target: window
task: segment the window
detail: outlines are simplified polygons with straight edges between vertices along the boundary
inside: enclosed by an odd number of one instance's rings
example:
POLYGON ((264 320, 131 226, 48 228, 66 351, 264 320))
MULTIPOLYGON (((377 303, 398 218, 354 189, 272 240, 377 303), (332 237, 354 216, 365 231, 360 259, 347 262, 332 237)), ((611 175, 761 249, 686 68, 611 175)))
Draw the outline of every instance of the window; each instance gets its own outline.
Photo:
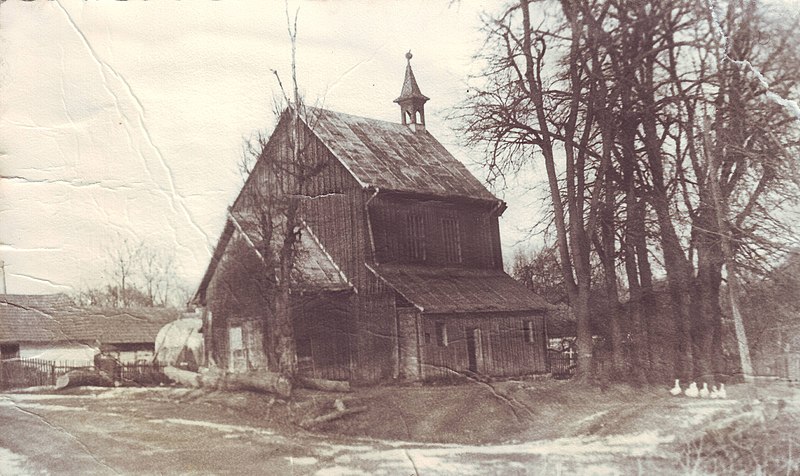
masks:
POLYGON ((425 261, 426 257, 426 246, 424 220, 422 215, 412 215, 407 216, 408 255, 411 261, 425 261))
POLYGON ((445 259, 447 263, 462 263, 462 258, 459 223, 455 218, 444 218, 442 222, 443 235, 444 243, 445 259))
POLYGON ((446 326, 444 322, 436 322, 435 327, 436 341, 438 346, 445 347, 448 345, 448 341, 447 330, 446 326))
POLYGON ((4 344, 0 346, 0 359, 5 360, 14 359, 19 358, 19 344, 4 344))
POLYGON ((240 371, 247 370, 247 353, 244 344, 242 327, 228 327, 229 362, 229 371, 240 371))
POLYGON ((229 327, 229 345, 231 351, 242 350, 243 348, 242 327, 229 327))
POLYGON ((523 320, 524 339, 526 343, 535 343, 535 334, 533 321, 528 320, 524 321, 523 320))

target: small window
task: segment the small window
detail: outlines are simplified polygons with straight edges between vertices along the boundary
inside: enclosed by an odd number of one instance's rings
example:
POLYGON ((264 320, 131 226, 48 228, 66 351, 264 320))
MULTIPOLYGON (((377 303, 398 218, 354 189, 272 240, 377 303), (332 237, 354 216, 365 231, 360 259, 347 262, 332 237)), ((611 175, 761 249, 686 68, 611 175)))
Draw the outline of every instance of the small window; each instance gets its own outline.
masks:
POLYGON ((445 347, 448 345, 448 341, 447 330, 446 326, 444 322, 436 322, 435 325, 436 341, 438 346, 445 347))
POLYGON ((426 260, 426 246, 424 221, 423 216, 411 214, 407 216, 408 244, 408 257, 413 261, 417 261, 418 262, 426 260))
POLYGON ((243 344, 242 331, 242 327, 230 327, 229 330, 229 342, 230 350, 233 351, 240 350, 244 348, 243 344))
POLYGON ((443 237, 444 241, 445 259, 447 263, 462 263, 462 255, 460 239, 460 230, 458 221, 453 218, 444 218, 442 222, 443 237))
POLYGON ((431 344, 431 334, 427 332, 425 333, 424 334, 424 340, 425 344, 431 344))
POLYGON ((4 360, 15 359, 19 358, 19 344, 4 344, 0 346, 0 360, 4 360))
POLYGON ((524 321, 523 320, 524 339, 526 343, 535 343, 535 335, 533 321, 528 320, 524 321))

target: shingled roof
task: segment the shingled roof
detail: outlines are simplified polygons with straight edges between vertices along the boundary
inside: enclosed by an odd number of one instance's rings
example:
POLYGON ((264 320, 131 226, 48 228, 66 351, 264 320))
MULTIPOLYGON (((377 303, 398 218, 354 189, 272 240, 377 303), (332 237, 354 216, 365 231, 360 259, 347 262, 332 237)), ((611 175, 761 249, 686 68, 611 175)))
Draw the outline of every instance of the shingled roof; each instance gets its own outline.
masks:
POLYGON ((126 309, 116 309, 92 307, 76 307, 67 296, 61 294, 53 295, 0 295, 0 343, 54 343, 59 342, 116 344, 131 343, 154 343, 156 335, 165 324, 181 317, 180 312, 174 310, 154 308, 126 309))
MULTIPOLYGON (((300 235, 300 240, 296 248, 297 252, 295 267, 292 271, 292 283, 291 287, 293 291, 340 291, 352 289, 352 285, 325 250, 308 225, 304 224, 303 231, 300 235)), ((237 230, 237 219, 230 213, 228 219, 215 249, 214 253, 192 301, 201 305, 206 305, 206 292, 224 252, 237 230)), ((277 241, 281 238, 277 234, 271 238, 277 241)))
POLYGON ((452 313, 506 311, 541 311, 551 309, 550 304, 501 270, 456 268, 447 268, 401 265, 380 265, 375 267, 374 272, 408 301, 425 313, 452 313))
POLYGON ((446 197, 461 197, 498 202, 497 198, 427 131, 414 131, 402 124, 372 119, 316 108, 308 108, 306 121, 313 132, 363 186, 395 191, 418 193, 446 197))

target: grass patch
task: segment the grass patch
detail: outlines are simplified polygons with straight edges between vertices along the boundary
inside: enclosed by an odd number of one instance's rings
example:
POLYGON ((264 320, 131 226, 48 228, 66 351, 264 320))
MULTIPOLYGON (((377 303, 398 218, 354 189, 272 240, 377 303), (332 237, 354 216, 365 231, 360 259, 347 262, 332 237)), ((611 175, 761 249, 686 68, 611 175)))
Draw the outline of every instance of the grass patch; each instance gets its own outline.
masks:
POLYGON ((800 415, 786 410, 783 401, 744 407, 743 412, 717 422, 684 444, 682 448, 682 462, 686 474, 786 475, 800 475, 800 415))

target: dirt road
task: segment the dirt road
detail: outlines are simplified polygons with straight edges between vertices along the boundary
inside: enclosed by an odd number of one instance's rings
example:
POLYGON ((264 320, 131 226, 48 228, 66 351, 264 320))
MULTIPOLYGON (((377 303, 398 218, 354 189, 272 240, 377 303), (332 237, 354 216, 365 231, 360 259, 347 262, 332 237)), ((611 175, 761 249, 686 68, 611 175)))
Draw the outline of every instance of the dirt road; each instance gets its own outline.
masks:
POLYGON ((498 445, 446 445, 321 437, 298 429, 271 430, 262 422, 247 422, 247 416, 223 407, 187 401, 180 389, 99 389, 88 395, 71 395, 24 393, 0 395, 0 475, 86 474, 341 474, 555 474, 569 471, 584 474, 619 474, 663 467, 663 446, 673 438, 654 431, 618 436, 588 436, 498 445))

